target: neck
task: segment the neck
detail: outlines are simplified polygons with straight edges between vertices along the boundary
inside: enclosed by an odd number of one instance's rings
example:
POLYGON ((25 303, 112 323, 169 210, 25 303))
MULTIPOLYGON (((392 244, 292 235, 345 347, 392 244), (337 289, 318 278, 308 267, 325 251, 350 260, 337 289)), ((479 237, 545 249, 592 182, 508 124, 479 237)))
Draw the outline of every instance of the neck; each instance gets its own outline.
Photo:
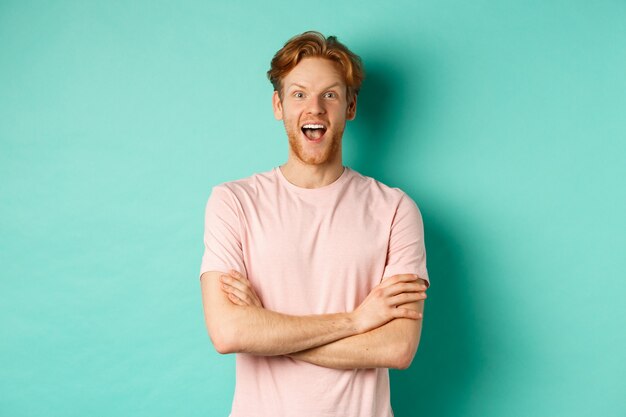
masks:
POLYGON ((341 158, 336 158, 336 161, 330 161, 326 163, 318 165, 308 164, 294 158, 290 158, 287 162, 280 167, 283 176, 291 183, 297 186, 310 189, 315 188, 319 188, 330 184, 337 180, 342 174, 344 170, 341 158))

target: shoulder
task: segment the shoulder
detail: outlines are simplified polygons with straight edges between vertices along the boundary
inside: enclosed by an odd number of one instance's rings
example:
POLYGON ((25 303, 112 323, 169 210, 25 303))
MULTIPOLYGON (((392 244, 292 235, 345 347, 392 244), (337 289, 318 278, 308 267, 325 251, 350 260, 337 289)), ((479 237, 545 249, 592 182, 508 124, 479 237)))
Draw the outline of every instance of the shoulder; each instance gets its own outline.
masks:
POLYGON ((213 186, 206 202, 205 211, 207 216, 230 217, 241 217, 248 207, 255 204, 258 200, 259 190, 265 187, 273 182, 272 176, 276 176, 273 171, 252 174, 248 177, 231 181, 223 182, 213 186))
POLYGON ((396 207, 401 204, 416 204, 413 200, 405 191, 398 187, 394 187, 386 184, 374 178, 362 174, 355 170, 351 169, 352 173, 352 178, 351 185, 359 194, 375 200, 385 202, 385 203, 396 207))
POLYGON ((211 197, 222 198, 226 198, 240 200, 245 199, 248 197, 253 197, 258 194, 260 189, 276 183, 277 179, 276 178, 275 169, 259 173, 255 173, 247 177, 241 179, 224 182, 216 185, 212 187, 211 197))

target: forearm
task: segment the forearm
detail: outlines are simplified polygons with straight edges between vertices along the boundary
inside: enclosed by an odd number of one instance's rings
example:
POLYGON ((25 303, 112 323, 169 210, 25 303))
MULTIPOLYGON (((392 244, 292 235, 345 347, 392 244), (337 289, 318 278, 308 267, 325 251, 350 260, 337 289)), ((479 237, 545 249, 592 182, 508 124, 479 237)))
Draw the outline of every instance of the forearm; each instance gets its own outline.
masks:
POLYGON ((256 307, 240 306, 234 306, 225 322, 221 322, 222 332, 222 345, 215 347, 222 353, 247 353, 266 356, 283 355, 308 349, 327 344, 359 333, 352 316, 347 313, 301 316, 286 315, 256 307))
MULTIPOLYGON (((384 325, 368 332, 348 337, 317 347, 288 355, 292 358, 328 368, 343 369, 370 368, 389 368, 404 369, 409 366, 416 352, 422 330, 422 320, 396 319, 384 325)), ((413 303, 411 307, 423 312, 423 302, 413 303)))
POLYGON ((254 306, 235 305, 228 300, 226 295, 220 288, 220 272, 205 272, 201 280, 205 321, 211 339, 217 351, 221 353, 247 353, 261 355, 283 355, 316 347, 369 330, 358 325, 353 313, 344 313, 302 316, 287 315, 254 306))
POLYGON ((240 352, 261 355, 281 355, 303 351, 376 329, 396 318, 411 318, 410 322, 419 320, 419 312, 406 301, 415 301, 425 299, 424 286, 416 282, 416 276, 408 274, 394 276, 375 287, 354 312, 301 316, 291 316, 263 309, 262 304, 248 281, 238 272, 232 270, 233 274, 207 273, 207 277, 202 281, 205 306, 205 317, 210 336, 217 350, 222 353, 240 352))

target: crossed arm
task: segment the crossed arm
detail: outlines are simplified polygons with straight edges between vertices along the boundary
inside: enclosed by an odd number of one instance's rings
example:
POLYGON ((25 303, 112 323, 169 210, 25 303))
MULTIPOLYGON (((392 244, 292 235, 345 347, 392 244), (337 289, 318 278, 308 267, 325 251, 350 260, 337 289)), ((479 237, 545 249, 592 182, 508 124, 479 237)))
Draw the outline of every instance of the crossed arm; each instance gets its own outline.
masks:
POLYGON ((214 271, 204 273, 201 278, 205 319, 210 338, 219 353, 233 353, 238 352, 272 356, 284 355, 321 366, 342 369, 383 367, 404 369, 410 365, 418 345, 421 331, 421 320, 426 284, 414 275, 397 275, 386 279, 371 291, 364 301, 353 312, 304 316, 291 316, 264 309, 248 280, 234 271, 228 274, 214 271))
POLYGON ((339 369, 370 368, 383 367, 388 368, 405 369, 409 367, 416 353, 421 333, 424 301, 420 301, 403 305, 403 308, 415 309, 420 315, 420 319, 416 320, 398 318, 368 332, 345 338, 325 345, 288 355, 293 358, 325 367, 339 369))

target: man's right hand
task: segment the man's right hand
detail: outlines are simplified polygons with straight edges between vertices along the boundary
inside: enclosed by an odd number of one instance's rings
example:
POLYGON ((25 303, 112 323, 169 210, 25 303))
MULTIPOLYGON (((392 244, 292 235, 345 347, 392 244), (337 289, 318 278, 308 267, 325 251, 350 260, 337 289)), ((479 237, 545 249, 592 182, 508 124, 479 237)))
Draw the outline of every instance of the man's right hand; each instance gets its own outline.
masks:
POLYGON ((373 288, 366 298, 353 313, 357 325, 360 332, 366 332, 379 327, 396 318, 404 318, 416 320, 422 318, 422 315, 414 310, 400 307, 401 305, 426 299, 426 286, 418 282, 418 276, 411 274, 399 274, 383 280, 380 284, 373 288))

